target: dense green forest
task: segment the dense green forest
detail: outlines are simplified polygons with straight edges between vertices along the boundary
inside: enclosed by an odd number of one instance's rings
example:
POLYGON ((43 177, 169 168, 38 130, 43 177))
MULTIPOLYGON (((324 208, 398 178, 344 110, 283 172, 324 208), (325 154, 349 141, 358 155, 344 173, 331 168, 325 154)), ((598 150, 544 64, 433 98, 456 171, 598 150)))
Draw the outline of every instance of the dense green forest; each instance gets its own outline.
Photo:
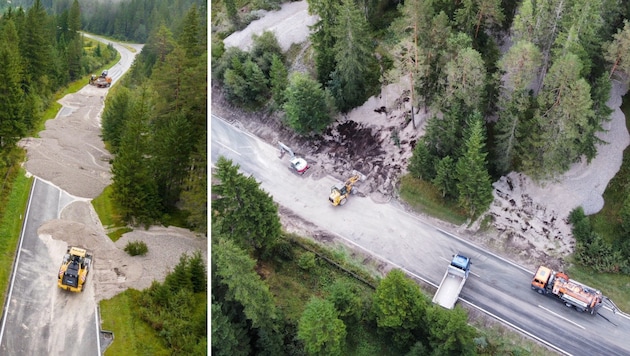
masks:
POLYGON ((115 157, 112 164, 113 180, 113 197, 124 220, 134 223, 149 224, 159 221, 167 222, 173 215, 184 212, 188 227, 204 232, 207 228, 207 59, 207 45, 205 41, 205 22, 199 8, 194 4, 179 22, 176 36, 165 25, 155 29, 122 83, 111 90, 106 100, 103 116, 103 136, 115 157))
MULTIPOLYGON (((81 9, 82 30, 114 38, 120 40, 138 43, 146 43, 151 33, 155 32, 160 26, 164 25, 173 32, 177 31, 180 19, 184 17, 191 6, 196 5, 200 14, 200 20, 205 24, 207 17, 207 1, 201 0, 131 0, 117 1, 79 0, 78 3, 81 9)), ((74 0, 39 0, 40 4, 50 14, 61 14, 71 8, 74 0)), ((0 0, 0 12, 8 9, 21 7, 25 9, 31 8, 36 0, 0 0)), ((205 32, 201 35, 206 36, 205 32)))
MULTIPOLYGON (((196 5, 200 15, 199 19, 204 29, 206 28, 207 1, 201 0, 132 0, 109 2, 111 1, 94 1, 85 0, 81 1, 83 13, 84 30, 112 37, 116 39, 141 43, 146 43, 149 39, 151 34, 157 31, 162 25, 177 34, 180 19, 185 17, 191 6, 196 5)), ((206 37, 206 30, 197 35, 206 37)))
POLYGON ((207 341, 207 271, 201 254, 197 252, 190 256, 184 254, 180 257, 180 261, 166 277, 163 283, 154 281, 150 287, 140 292, 133 290, 132 294, 137 307, 133 312, 143 321, 150 325, 159 336, 168 351, 162 354, 175 355, 206 355, 208 350, 207 341))
MULTIPOLYGON (((311 45, 301 57, 311 66, 309 74, 289 72, 294 52, 283 53, 272 32, 256 36, 250 51, 223 47, 222 38, 243 27, 255 17, 249 10, 270 5, 233 0, 224 0, 214 6, 212 17, 212 79, 231 103, 247 110, 281 111, 286 125, 305 137, 321 134, 336 116, 362 104, 369 96, 377 94, 381 85, 407 79, 410 106, 408 122, 421 110, 429 115, 424 136, 418 138, 408 166, 409 175, 432 185, 446 203, 455 204, 473 219, 484 213, 491 202, 492 182, 510 171, 524 172, 536 180, 552 180, 583 159, 589 162, 597 155, 596 145, 603 143, 598 136, 612 111, 606 104, 614 79, 626 83, 630 69, 630 26, 627 21, 630 11, 628 3, 609 0, 498 1, 494 0, 441 1, 409 0, 399 3, 386 0, 370 2, 308 0, 310 13, 320 16, 310 36, 311 45)), ((629 271, 630 245, 627 232, 629 203, 609 222, 619 226, 617 238, 577 238, 576 260, 600 271, 629 271), (612 259, 604 251, 620 251, 612 259)))

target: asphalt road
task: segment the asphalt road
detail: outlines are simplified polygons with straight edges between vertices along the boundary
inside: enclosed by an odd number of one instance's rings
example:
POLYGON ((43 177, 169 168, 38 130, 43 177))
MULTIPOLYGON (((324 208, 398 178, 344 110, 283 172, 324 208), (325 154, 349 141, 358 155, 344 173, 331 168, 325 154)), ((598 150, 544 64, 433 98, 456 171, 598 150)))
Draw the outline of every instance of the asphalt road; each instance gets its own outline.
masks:
MULTIPOLYGON (((74 293, 62 290, 57 287, 57 275, 63 255, 66 251, 66 243, 53 239, 49 236, 38 236, 37 229, 47 221, 59 218, 62 210, 70 203, 80 198, 74 197, 48 182, 36 177, 31 193, 14 268, 0 327, 0 355, 22 356, 45 355, 100 355, 101 349, 93 283, 93 270, 89 276, 83 293, 74 293)), ((83 34, 105 43, 111 43, 121 56, 121 60, 108 70, 114 84, 130 68, 137 53, 142 49, 142 45, 134 44, 121 45, 93 35, 83 34)), ((67 108, 62 108, 59 115, 66 116, 73 112, 67 108)), ((98 264, 98 255, 94 263, 98 264)))
POLYGON ((59 218, 61 210, 75 199, 56 187, 39 179, 35 179, 24 222, 21 241, 4 312, 0 332, 0 355, 98 355, 99 344, 96 316, 96 305, 89 275, 86 291, 82 293, 72 293, 57 288, 57 274, 66 245, 49 237, 38 237, 37 229, 46 221, 59 218))
MULTIPOLYGON (((94 39, 106 44, 111 44, 119 53, 121 57, 119 61, 115 65, 108 69, 108 74, 112 79, 112 85, 116 83, 131 66, 138 52, 140 52, 144 45, 142 44, 123 44, 111 41, 107 39, 91 34, 83 33, 83 36, 94 39)), ((96 75, 100 75, 100 73, 95 73, 96 75)))
POLYGON ((243 174, 252 174, 277 203, 291 210, 304 219, 374 256, 397 266, 413 276, 435 286, 439 283, 453 254, 460 252, 473 260, 471 276, 462 290, 459 301, 481 310, 563 354, 578 355, 630 355, 630 318, 605 307, 599 310, 601 315, 584 314, 566 307, 556 299, 538 294, 529 288, 533 272, 525 269, 436 227, 429 225, 416 216, 405 212, 393 202, 379 205, 368 198, 352 196, 344 207, 332 207, 327 198, 331 187, 338 181, 329 176, 316 180, 307 175, 303 177, 294 174, 287 168, 289 159, 280 160, 276 148, 212 115, 211 122, 211 159, 213 164, 221 155, 240 165, 243 174))

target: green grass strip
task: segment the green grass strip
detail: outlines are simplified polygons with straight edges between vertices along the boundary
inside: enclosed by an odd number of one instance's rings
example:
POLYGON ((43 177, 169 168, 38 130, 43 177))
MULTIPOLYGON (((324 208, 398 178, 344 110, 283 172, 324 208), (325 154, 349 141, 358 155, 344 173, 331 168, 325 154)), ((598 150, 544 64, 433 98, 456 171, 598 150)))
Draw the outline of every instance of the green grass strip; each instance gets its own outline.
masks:
POLYGON ((419 179, 414 178, 409 175, 406 175, 401 178, 400 193, 400 197, 415 210, 448 222, 458 225, 465 223, 467 219, 464 213, 454 204, 445 202, 432 184, 419 179))
POLYGON ((107 186, 99 196, 92 200, 92 204, 102 224, 106 230, 108 235, 112 241, 116 241, 125 233, 132 231, 132 229, 126 226, 125 222, 122 220, 120 215, 111 196, 112 190, 112 186, 107 186))
POLYGON ((20 169, 8 197, 2 218, 0 222, 0 236, 3 236, 0 240, 0 290, 2 293, 3 306, 5 300, 13 266, 14 259, 20 235, 26 207, 28 202, 28 199, 33 178, 26 178, 24 169, 20 169))
POLYGON ((100 302, 100 308, 102 320, 101 329, 113 332, 114 336, 113 342, 105 351, 106 356, 128 355, 165 356, 172 354, 163 344, 161 340, 152 329, 137 316, 137 305, 134 301, 140 294, 138 290, 129 289, 112 298, 100 302))
POLYGON ((630 295, 630 276, 622 274, 602 273, 597 273, 587 268, 575 265, 567 269, 567 272, 571 278, 594 288, 601 290, 603 294, 609 298, 623 311, 630 314, 630 300, 627 295, 630 295))

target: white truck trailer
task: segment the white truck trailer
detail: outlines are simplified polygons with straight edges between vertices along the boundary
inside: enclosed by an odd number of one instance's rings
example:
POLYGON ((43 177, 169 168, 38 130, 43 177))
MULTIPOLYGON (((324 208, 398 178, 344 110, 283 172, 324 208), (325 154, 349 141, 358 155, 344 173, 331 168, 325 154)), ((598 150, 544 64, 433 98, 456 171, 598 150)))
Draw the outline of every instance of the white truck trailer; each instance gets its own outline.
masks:
POLYGON ((456 302, 469 274, 471 262, 470 258, 457 253, 453 258, 439 286, 437 291, 432 300, 432 302, 448 309, 453 309, 456 302))

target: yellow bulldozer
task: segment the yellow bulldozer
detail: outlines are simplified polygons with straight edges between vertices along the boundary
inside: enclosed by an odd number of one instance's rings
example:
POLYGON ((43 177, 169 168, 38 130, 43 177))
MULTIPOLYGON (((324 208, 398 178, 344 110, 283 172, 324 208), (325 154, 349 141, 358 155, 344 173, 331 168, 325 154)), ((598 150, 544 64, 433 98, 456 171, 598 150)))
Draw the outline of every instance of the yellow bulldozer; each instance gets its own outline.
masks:
POLYGON ((91 267, 93 258, 85 249, 77 247, 69 247, 63 258, 61 266, 58 273, 58 287, 67 290, 74 292, 81 292, 83 291, 87 276, 91 267))
POLYGON ((356 191, 354 188, 355 183, 360 180, 364 180, 365 176, 357 171, 353 171, 353 175, 349 178, 343 183, 337 184, 331 188, 331 192, 329 196, 329 200, 333 206, 345 205, 350 194, 354 194, 356 191))

